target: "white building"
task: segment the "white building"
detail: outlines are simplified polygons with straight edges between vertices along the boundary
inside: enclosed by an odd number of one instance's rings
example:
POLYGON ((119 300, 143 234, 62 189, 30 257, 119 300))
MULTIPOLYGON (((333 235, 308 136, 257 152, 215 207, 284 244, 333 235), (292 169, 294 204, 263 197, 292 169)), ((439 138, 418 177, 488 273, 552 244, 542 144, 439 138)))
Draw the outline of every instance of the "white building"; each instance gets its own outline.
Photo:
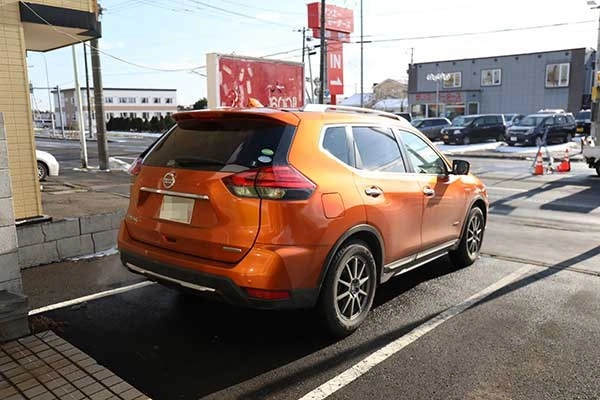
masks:
MULTIPOLYGON (((104 109, 106 123, 112 118, 140 118, 149 120, 153 117, 168 117, 177 111, 177 89, 147 89, 125 88, 104 88, 103 92, 104 98, 104 109)), ((54 91, 54 99, 56 118, 56 127, 64 126, 68 129, 78 129, 77 97, 74 88, 60 90, 60 108, 58 104, 58 94, 54 91)), ((88 127, 88 105, 86 88, 82 87, 81 92, 85 127, 88 127)), ((95 130, 94 94, 92 87, 90 89, 92 116, 92 125, 95 130)))

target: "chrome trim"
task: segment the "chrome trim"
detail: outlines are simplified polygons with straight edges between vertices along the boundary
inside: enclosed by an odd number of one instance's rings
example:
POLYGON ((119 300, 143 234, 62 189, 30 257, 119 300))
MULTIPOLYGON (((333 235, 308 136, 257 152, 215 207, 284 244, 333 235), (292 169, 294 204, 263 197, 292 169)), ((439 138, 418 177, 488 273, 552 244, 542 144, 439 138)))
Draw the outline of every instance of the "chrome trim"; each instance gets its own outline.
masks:
POLYGON ((185 198, 204 200, 209 200, 209 195, 200 195, 191 193, 187 193, 171 191, 167 190, 157 189, 146 187, 141 187, 140 190, 141 191, 153 193, 166 195, 185 198))
POLYGON ((222 250, 230 252, 239 253, 243 252, 242 251, 242 249, 233 247, 226 246, 222 246, 222 250))
POLYGON ((397 260, 389 264, 384 266, 384 271, 393 270, 397 269, 402 266, 412 262, 416 260, 416 255, 413 255, 399 260, 397 260))
POLYGON ((400 275, 410 271, 430 262, 444 256, 445 254, 446 253, 442 253, 433 257, 427 258, 420 261, 414 265, 405 269, 398 271, 399 272, 393 275, 395 276, 400 275))
POLYGON ((450 248, 455 245, 458 241, 458 239, 456 239, 444 243, 440 245, 431 248, 423 252, 417 254, 417 258, 419 259, 425 257, 426 257, 439 251, 446 250, 444 249, 450 248))
POLYGON ((130 263, 126 263, 127 267, 134 271, 143 275, 153 276, 157 278, 179 284, 180 285, 194 290, 201 291, 215 292, 216 290, 212 288, 194 284, 169 277, 143 269, 134 265, 130 263))

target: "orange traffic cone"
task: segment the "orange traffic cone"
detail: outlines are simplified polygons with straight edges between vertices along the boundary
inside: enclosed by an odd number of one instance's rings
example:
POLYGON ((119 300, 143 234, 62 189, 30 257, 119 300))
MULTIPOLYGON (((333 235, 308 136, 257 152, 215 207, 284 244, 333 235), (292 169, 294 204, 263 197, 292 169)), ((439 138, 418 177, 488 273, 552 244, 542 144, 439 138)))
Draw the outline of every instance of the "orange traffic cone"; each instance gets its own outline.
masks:
POLYGON ((571 169, 571 165, 568 152, 568 147, 565 151, 565 155, 561 163, 557 166, 556 171, 559 172, 569 172, 571 169))
POLYGON ((533 173, 533 175, 542 175, 544 174, 544 170, 542 156, 541 150, 540 152, 539 150, 536 156, 536 161, 533 173))

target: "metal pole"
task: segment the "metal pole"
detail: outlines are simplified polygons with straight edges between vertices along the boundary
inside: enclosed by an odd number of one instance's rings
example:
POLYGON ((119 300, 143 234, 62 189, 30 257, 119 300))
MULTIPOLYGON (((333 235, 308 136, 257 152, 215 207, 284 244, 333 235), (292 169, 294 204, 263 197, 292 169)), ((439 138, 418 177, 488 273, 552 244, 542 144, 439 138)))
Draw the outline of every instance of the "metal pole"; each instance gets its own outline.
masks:
POLYGON ((63 140, 65 138, 65 134, 63 116, 62 107, 61 96, 60 87, 56 86, 57 95, 59 111, 59 116, 61 127, 61 132, 63 140))
POLYGON ((88 118, 89 138, 93 140, 92 112, 90 89, 89 81, 88 62, 87 51, 86 47, 87 47, 85 43, 82 43, 83 47, 84 57, 85 72, 86 86, 87 108, 88 114, 88 118))
POLYGON ((310 100, 311 98, 311 103, 314 103, 314 86, 312 68, 312 64, 311 59, 310 48, 308 51, 308 56, 309 74, 311 90, 311 95, 310 100))
POLYGON ((440 76, 436 77, 436 117, 439 117, 439 77, 440 76))
POLYGON ((305 62, 306 38, 306 29, 304 26, 302 29, 303 44, 302 42, 302 64, 306 63, 305 62))
POLYGON ((364 44, 363 43, 364 39, 363 32, 363 0, 361 0, 360 3, 360 86, 361 90, 360 95, 361 93, 360 100, 360 107, 364 107, 364 67, 363 48, 364 44))
POLYGON ((103 96, 103 87, 101 71, 101 63, 98 48, 99 48, 98 39, 91 39, 91 59, 94 93, 94 97, 96 121, 97 141, 100 170, 109 170, 109 159, 106 132, 106 127, 103 96))
MULTIPOLYGON (((593 113, 593 119, 591 127, 591 135, 593 140, 597 143, 600 141, 600 99, 598 98, 598 94, 596 91, 596 96, 593 103, 592 107, 593 113)), ((599 10, 598 19, 598 32, 595 63, 594 76, 592 82, 597 88, 600 84, 598 80, 598 73, 600 70, 599 62, 600 64, 600 12, 599 10)), ((598 6, 594 8, 600 8, 598 6)))
POLYGON ((321 0, 320 19, 320 82, 320 86, 318 100, 318 104, 324 104, 324 93, 326 82, 325 74, 326 66, 326 60, 325 29, 325 15, 326 2, 325 0, 321 0))
POLYGON ((52 132, 52 136, 54 137, 56 136, 55 123, 54 112, 54 108, 52 107, 51 90, 49 83, 49 80, 47 64, 46 58, 44 53, 41 53, 44 59, 45 70, 46 76, 47 89, 48 91, 49 111, 51 118, 52 132))
POLYGON ((77 61, 76 54, 75 45, 72 45, 72 52, 75 83, 75 93, 77 105, 78 123, 79 130, 80 136, 80 155, 82 167, 84 169, 88 167, 88 160, 86 142, 84 122, 82 101, 81 90, 79 82, 77 61))

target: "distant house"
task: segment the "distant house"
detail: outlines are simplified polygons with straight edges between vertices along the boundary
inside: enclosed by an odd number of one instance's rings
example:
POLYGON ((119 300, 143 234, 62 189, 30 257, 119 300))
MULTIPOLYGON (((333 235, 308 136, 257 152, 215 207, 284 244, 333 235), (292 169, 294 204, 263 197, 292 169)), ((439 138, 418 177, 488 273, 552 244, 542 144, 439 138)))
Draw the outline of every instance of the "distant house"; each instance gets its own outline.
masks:
MULTIPOLYGON (((360 107, 361 105, 361 93, 357 93, 339 102, 340 105, 349 106, 360 107)), ((363 93, 363 106, 366 106, 372 103, 373 93, 363 93)))
POLYGON ((401 99, 387 98, 389 99, 384 99, 379 101, 372 105, 372 108, 379 110, 391 112, 399 112, 408 110, 408 99, 405 98, 401 99))
MULTIPOLYGON (((372 88, 372 93, 363 93, 363 106, 366 107, 389 111, 406 111, 408 107, 407 98, 407 91, 408 85, 406 83, 391 79, 386 79, 380 83, 374 84, 372 88)), ((361 106, 361 94, 357 93, 343 100, 338 104, 349 106, 361 106)))

